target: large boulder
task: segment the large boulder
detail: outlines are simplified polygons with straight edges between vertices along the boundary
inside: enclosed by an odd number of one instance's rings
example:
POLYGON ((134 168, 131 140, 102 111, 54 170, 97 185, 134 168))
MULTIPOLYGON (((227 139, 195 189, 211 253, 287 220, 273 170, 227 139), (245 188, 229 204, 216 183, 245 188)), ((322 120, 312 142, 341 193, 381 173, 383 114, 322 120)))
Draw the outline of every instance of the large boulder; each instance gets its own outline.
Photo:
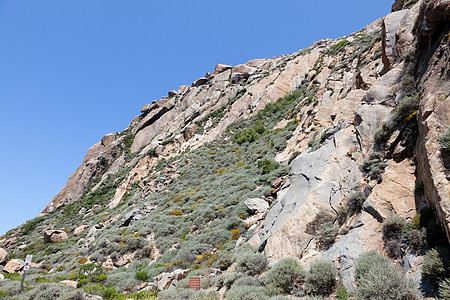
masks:
POLYGON ((3 270, 3 272, 10 273, 15 273, 20 272, 23 268, 25 264, 26 263, 22 260, 16 259, 12 259, 6 264, 3 270))
POLYGON ((7 260, 9 256, 7 252, 2 248, 0 248, 0 264, 4 264, 7 260))
POLYGON ((69 238, 66 232, 61 230, 48 230, 44 232, 44 243, 56 243, 69 238))

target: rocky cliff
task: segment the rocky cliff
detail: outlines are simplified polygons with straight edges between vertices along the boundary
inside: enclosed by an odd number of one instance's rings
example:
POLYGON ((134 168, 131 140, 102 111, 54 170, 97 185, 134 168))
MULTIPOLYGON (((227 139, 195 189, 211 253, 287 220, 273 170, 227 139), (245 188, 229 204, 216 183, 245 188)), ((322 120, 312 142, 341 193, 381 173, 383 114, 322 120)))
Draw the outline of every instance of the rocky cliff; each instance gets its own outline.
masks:
MULTIPOLYGON (((40 261, 50 270, 55 264, 70 265, 70 271, 89 262, 106 270, 141 265, 153 276, 180 268, 188 269, 215 266, 224 254, 245 242, 256 247, 272 266, 285 258, 294 258, 306 265, 318 259, 331 260, 337 265, 341 282, 348 291, 355 291, 355 262, 362 253, 375 250, 401 262, 405 274, 420 281, 421 253, 432 246, 432 242, 415 252, 409 238, 393 240, 386 237, 383 222, 395 216, 424 228, 426 211, 436 226, 427 231, 428 239, 440 239, 443 246, 450 237, 450 196, 448 152, 441 142, 450 124, 450 43, 449 39, 450 1, 425 1, 396 1, 391 14, 375 21, 357 32, 336 40, 322 40, 296 53, 268 59, 257 59, 238 66, 217 65, 214 71, 152 103, 144 106, 123 132, 105 135, 99 143, 91 147, 81 165, 70 177, 65 188, 54 198, 37 218, 6 234, 2 240, 3 246, 10 254, 39 253, 40 261), (62 242, 41 239, 44 230, 56 230, 68 233, 62 242), (70 258, 77 253, 83 258, 70 258)), ((160 288, 174 280, 161 275, 156 279, 160 288)), ((230 271, 237 266, 232 264, 221 269, 230 271)))

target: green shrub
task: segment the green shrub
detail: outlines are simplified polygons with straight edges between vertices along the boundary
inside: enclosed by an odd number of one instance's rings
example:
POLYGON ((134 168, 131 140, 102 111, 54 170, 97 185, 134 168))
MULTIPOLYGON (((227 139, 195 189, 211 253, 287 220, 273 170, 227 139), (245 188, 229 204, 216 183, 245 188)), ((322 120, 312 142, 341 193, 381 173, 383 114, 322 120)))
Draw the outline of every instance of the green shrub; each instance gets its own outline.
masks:
POLYGON ((19 235, 24 236, 22 235, 27 235, 31 232, 39 225, 44 221, 44 217, 37 217, 33 219, 28 221, 23 225, 22 225, 19 235))
POLYGON ((350 43, 348 40, 342 40, 335 44, 330 47, 330 49, 328 49, 326 53, 329 55, 334 55, 342 51, 346 45, 350 43))
POLYGON ((336 280, 337 270, 333 262, 324 260, 317 260, 312 263, 308 272, 306 276, 306 284, 305 288, 308 294, 319 295, 329 295, 334 289, 336 285, 336 280))
POLYGON ((387 165, 382 161, 383 157, 382 153, 378 152, 371 153, 363 162, 361 166, 361 170, 365 173, 373 180, 377 179, 380 183, 382 178, 381 176, 385 169, 387 165))
POLYGON ((233 138, 233 139, 235 143, 240 144, 247 143, 245 142, 251 143, 257 140, 258 136, 258 133, 252 128, 247 128, 237 132, 233 138))
POLYGON ((173 299, 182 300, 188 300, 197 293, 195 290, 186 288, 179 288, 175 289, 170 289, 164 290, 159 293, 158 294, 158 299, 165 300, 175 300, 173 299))
POLYGON ((408 117, 409 117, 417 111, 419 107, 419 101, 420 101, 419 97, 416 93, 415 95, 407 96, 402 99, 398 104, 394 111, 394 119, 397 123, 401 123, 405 122, 408 117))
POLYGON ((264 281, 268 288, 272 290, 277 294, 281 293, 285 293, 290 294, 294 288, 301 286, 305 279, 305 271, 297 260, 290 258, 288 258, 280 261, 276 264, 268 271, 264 281))
POLYGON ((401 239, 402 232, 405 227, 407 224, 406 220, 396 215, 388 217, 383 221, 383 226, 382 231, 384 240, 391 240, 395 239, 396 240, 401 239))
POLYGON ((139 271, 137 272, 136 273, 136 279, 140 280, 141 281, 148 281, 149 277, 147 272, 143 271, 139 271))
POLYGON ((449 278, 442 280, 439 284, 439 294, 441 298, 446 299, 450 299, 450 278, 449 278))
POLYGON ((406 220, 398 216, 392 216, 385 219, 383 223, 383 227, 382 229, 384 244, 386 250, 390 257, 396 258, 400 256, 402 252, 403 240, 403 233, 407 225, 406 220))
POLYGON ((377 144, 383 144, 387 142, 391 136, 394 130, 393 125, 394 124, 387 123, 383 123, 382 126, 376 129, 373 136, 374 142, 377 144))
POLYGON ((324 249, 328 249, 335 241, 336 237, 339 233, 339 228, 335 227, 332 222, 325 222, 319 226, 319 229, 317 235, 318 244, 319 248, 324 249))
POLYGON ((359 191, 350 194, 346 202, 346 209, 347 209, 349 213, 356 213, 360 212, 366 199, 366 198, 365 194, 359 191))
POLYGON ((443 134, 439 136, 440 148, 441 152, 445 153, 449 153, 450 151, 450 127, 448 127, 444 132, 443 134))
POLYGON ((259 274, 261 274, 267 267, 267 259, 262 254, 249 252, 244 252, 237 260, 237 266, 236 270, 240 272, 242 272, 252 276, 259 274))
POLYGON ((234 262, 235 260, 235 256, 234 258, 233 254, 228 251, 221 251, 219 255, 219 257, 217 261, 216 260, 216 265, 220 270, 224 271, 228 269, 234 262))
POLYGON ((108 287, 102 291, 102 295, 103 299, 113 299, 115 298, 117 294, 116 290, 112 287, 108 287))
POLYGON ((80 300, 84 299, 82 292, 66 285, 54 283, 43 283, 38 285, 37 285, 32 289, 15 297, 11 298, 12 299, 28 300, 41 299, 50 299, 73 300, 80 300))
POLYGON ((224 286, 228 289, 233 285, 236 280, 245 276, 243 273, 233 272, 226 274, 221 274, 215 278, 215 280, 214 284, 218 287, 220 288, 224 286))
POLYGON ((343 285, 339 285, 341 286, 338 286, 335 292, 335 294, 338 300, 346 300, 353 296, 353 294, 348 292, 344 286, 343 285))
POLYGON ((253 300, 257 299, 260 300, 264 300, 269 299, 269 296, 268 296, 264 287, 255 286, 233 285, 230 289, 226 294, 226 300, 253 300))
MULTIPOLYGON (((5 280, 1 280, 0 283, 0 289, 3 293, 3 296, 6 297, 8 296, 11 297, 20 293, 20 287, 21 283, 17 281, 5 280)), ((28 285, 25 285, 25 289, 27 286, 28 285)))
POLYGON ((356 284, 360 279, 364 278, 370 269, 378 267, 381 268, 389 266, 390 262, 388 258, 384 256, 379 254, 375 251, 370 251, 362 254, 360 256, 357 260, 355 268, 355 278, 356 284))
POLYGON ((379 254, 374 251, 370 251, 361 255, 358 259, 356 265, 356 274, 355 272, 357 290, 356 291, 356 299, 371 299, 378 300, 391 299, 398 300, 409 299, 414 300, 420 298, 420 294, 414 282, 405 278, 401 272, 397 270, 387 258, 379 254))
POLYGON ((220 294, 216 291, 206 291, 200 290, 195 294, 190 297, 189 300, 220 300, 220 294))
POLYGON ((441 280, 450 277, 450 250, 440 247, 429 250, 424 257, 422 265, 422 277, 428 282, 436 288, 441 280))
POLYGON ((267 174, 272 172, 280 167, 280 164, 277 162, 273 160, 269 160, 265 159, 266 160, 262 160, 258 161, 258 168, 262 169, 261 170, 261 175, 267 174))

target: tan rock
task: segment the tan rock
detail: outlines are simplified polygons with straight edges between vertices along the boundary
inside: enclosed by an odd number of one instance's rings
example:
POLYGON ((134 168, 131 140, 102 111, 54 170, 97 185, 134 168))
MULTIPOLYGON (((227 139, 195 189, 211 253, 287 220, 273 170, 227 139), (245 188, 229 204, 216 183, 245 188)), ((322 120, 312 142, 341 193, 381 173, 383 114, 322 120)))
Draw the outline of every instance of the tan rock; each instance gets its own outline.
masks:
POLYGON ((229 65, 220 64, 216 65, 214 72, 210 75, 212 76, 215 76, 227 70, 232 68, 232 66, 230 65, 229 65))
POLYGON ((64 284, 71 287, 76 288, 77 288, 77 283, 79 282, 75 281, 68 280, 64 280, 59 282, 61 283, 59 284, 64 284))
POLYGON ((414 193, 415 185, 415 168, 413 163, 410 159, 406 159, 399 163, 393 163, 387 167, 383 175, 382 174, 383 179, 381 183, 375 186, 372 192, 366 201, 371 204, 374 209, 384 218, 395 214, 405 218, 410 219, 416 215, 416 206, 414 193))
POLYGON ((87 225, 81 225, 75 228, 73 233, 74 235, 75 236, 76 236, 84 232, 89 226, 87 225))
POLYGON ((168 97, 173 97, 177 96, 177 91, 173 90, 172 90, 168 92, 168 97))
POLYGON ((9 255, 8 255, 7 251, 2 248, 0 248, 0 264, 4 264, 8 259, 9 255))
POLYGON ((66 232, 61 230, 48 230, 44 232, 44 243, 56 243, 69 238, 66 232))
POLYGON ((148 286, 148 282, 142 282, 139 287, 140 291, 141 290, 148 286))
POLYGON ((12 259, 4 266, 3 271, 3 272, 10 273, 15 273, 20 272, 23 268, 25 264, 24 261, 17 259, 12 259))

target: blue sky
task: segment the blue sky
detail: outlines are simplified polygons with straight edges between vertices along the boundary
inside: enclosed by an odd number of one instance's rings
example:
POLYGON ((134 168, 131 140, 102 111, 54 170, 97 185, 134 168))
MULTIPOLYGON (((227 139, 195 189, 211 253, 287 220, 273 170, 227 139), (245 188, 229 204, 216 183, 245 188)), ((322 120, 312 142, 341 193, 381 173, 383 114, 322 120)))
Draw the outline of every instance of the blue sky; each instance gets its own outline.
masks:
POLYGON ((0 213, 0 234, 36 216, 64 186, 69 176, 80 164, 89 147, 99 141, 104 134, 124 130, 143 105, 166 95, 169 90, 176 89, 183 84, 190 84, 220 63, 236 65, 255 58, 267 58, 297 51, 322 38, 337 38, 358 30, 376 19, 389 13, 393 0, 377 0, 253 1, 239 0, 219 1, 83 0, 79 1, 57 0, 0 0, 0 126, 1 130, 0 157, 0 213))

